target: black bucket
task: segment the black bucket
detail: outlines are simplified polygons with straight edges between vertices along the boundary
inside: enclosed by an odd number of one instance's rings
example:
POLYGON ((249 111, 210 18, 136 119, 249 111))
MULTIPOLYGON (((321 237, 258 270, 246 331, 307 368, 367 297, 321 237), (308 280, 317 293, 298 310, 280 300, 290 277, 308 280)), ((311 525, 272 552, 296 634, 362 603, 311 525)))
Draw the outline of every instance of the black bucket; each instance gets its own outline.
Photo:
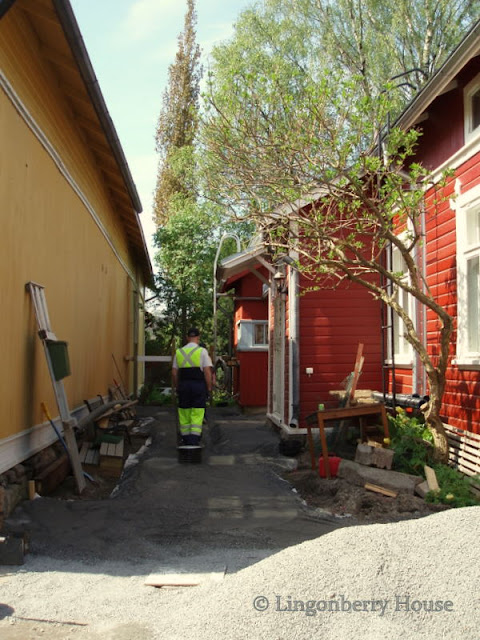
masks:
POLYGON ((178 463, 202 463, 202 451, 203 447, 199 446, 186 445, 182 445, 177 447, 178 455, 178 463))

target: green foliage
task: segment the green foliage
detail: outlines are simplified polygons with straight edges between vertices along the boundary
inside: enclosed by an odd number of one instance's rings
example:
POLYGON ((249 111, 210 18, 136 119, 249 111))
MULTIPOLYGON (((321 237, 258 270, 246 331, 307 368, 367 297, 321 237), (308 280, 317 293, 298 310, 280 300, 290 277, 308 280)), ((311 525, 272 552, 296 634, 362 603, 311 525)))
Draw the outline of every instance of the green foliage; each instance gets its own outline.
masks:
POLYGON ((231 394, 226 391, 222 389, 214 389, 212 392, 212 406, 233 406, 236 404, 235 399, 231 394))
POLYGON ((394 466, 396 470, 415 475, 420 475, 425 478, 424 465, 431 466, 435 471, 440 489, 438 492, 429 492, 426 497, 427 502, 444 504, 454 507, 460 507, 471 506, 480 504, 479 500, 475 498, 471 491, 472 482, 480 483, 480 478, 469 478, 459 471, 445 464, 431 462, 433 450, 431 446, 433 441, 431 433, 422 420, 415 417, 409 417, 402 408, 398 408, 396 417, 389 416, 389 425, 391 437, 391 446, 395 453, 394 458, 394 466))
POLYGON ((162 388, 152 384, 145 384, 141 389, 139 395, 139 401, 140 405, 153 405, 157 406, 172 405, 172 397, 171 393, 165 393, 162 388))
POLYGON ((426 501, 432 503, 440 503, 449 505, 453 507, 462 507, 480 505, 480 500, 476 499, 471 490, 472 482, 475 482, 475 478, 470 478, 459 471, 453 468, 443 464, 433 465, 440 489, 438 492, 429 492, 426 497, 426 501))
POLYGON ((395 417, 389 416, 389 429, 391 437, 391 447, 394 451, 394 468, 401 472, 416 475, 424 475, 424 465, 431 465, 433 450, 433 439, 431 433, 425 424, 421 419, 414 417, 409 417, 403 408, 397 407, 397 412, 395 417))

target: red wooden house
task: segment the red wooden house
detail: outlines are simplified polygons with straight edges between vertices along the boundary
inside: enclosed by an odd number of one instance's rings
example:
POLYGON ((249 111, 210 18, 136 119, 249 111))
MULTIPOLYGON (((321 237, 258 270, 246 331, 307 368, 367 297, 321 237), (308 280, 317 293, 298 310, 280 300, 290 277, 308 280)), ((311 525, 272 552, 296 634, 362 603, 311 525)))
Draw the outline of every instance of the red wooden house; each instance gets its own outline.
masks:
MULTIPOLYGON (((445 168, 455 171, 442 194, 447 197, 439 204, 438 188, 429 187, 425 195, 425 240, 419 262, 423 266, 428 286, 439 301, 455 318, 456 330, 453 336, 442 415, 444 421, 455 438, 468 437, 467 447, 480 448, 480 417, 480 23, 478 23, 409 105, 396 124, 403 128, 419 127, 422 132, 416 157, 431 173, 430 184, 438 183, 445 168)), ((339 388, 342 380, 352 369, 358 343, 364 343, 365 364, 360 384, 362 388, 382 390, 383 382, 387 379, 387 391, 391 391, 394 379, 396 394, 428 394, 425 371, 402 334, 401 324, 396 317, 393 323, 394 330, 385 350, 380 307, 366 291, 352 284, 336 290, 321 287, 315 292, 302 293, 313 284, 289 266, 292 261, 287 258, 284 264, 267 265, 270 336, 268 360, 267 416, 287 432, 299 432, 296 427, 304 427, 305 417, 316 409, 318 403, 328 401, 330 390, 339 388)), ((251 278, 248 270, 259 257, 269 260, 267 255, 253 257, 247 253, 236 257, 236 272, 225 260, 222 267, 226 288, 235 281, 237 291, 245 278, 251 278)), ((421 307, 409 310, 416 318, 431 353, 435 352, 438 336, 436 319, 421 307)), ((244 371, 248 365, 245 361, 239 385, 241 394, 247 393, 243 387, 257 384, 256 379, 244 371)), ((470 474, 474 468, 465 456, 460 468, 470 474)), ((238 318, 247 312, 243 301, 236 302, 238 318)), ((403 304, 414 305, 407 296, 403 304)))
MULTIPOLYGON (((480 21, 461 43, 434 77, 428 82, 396 123, 404 129, 418 126, 422 133, 416 159, 431 172, 432 183, 438 182, 443 169, 451 169, 455 172, 443 192, 444 202, 433 186, 426 192, 424 258, 424 266, 427 283, 436 298, 456 320, 456 328, 451 347, 452 358, 447 374, 447 384, 442 413, 446 424, 480 434, 480 290, 479 271, 480 249, 480 21)), ((417 367, 407 344, 403 343, 398 346, 402 352, 395 369, 396 387, 400 392, 425 391, 421 367, 417 367)), ((429 312, 424 316, 425 334, 430 352, 434 354, 438 336, 435 320, 429 312)))
POLYGON ((270 265, 267 252, 258 248, 254 256, 249 250, 222 261, 217 272, 224 290, 235 289, 235 319, 234 346, 239 363, 236 378, 236 387, 241 407, 267 405, 267 416, 275 424, 288 433, 303 433, 306 417, 317 409, 318 404, 332 401, 329 391, 340 389, 343 381, 353 369, 359 342, 364 345, 365 362, 361 382, 363 388, 380 389, 382 385, 381 346, 379 339, 381 320, 381 307, 363 287, 352 284, 334 290, 326 286, 315 291, 308 291, 313 283, 285 262, 270 265))
POLYGON ((262 265, 264 249, 257 246, 242 253, 231 256, 222 262, 217 271, 223 292, 230 292, 234 298, 233 344, 236 364, 231 369, 233 376, 233 390, 241 407, 246 410, 265 410, 267 406, 268 356, 268 269, 262 265))

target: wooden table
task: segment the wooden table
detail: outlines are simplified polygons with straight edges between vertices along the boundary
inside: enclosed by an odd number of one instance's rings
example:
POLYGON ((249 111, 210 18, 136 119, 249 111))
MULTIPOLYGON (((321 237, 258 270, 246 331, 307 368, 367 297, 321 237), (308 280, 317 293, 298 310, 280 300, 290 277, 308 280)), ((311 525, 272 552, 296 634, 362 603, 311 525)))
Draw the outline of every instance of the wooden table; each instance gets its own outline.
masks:
POLYGON ((372 404, 365 404, 349 407, 330 409, 317 412, 318 427, 311 426, 307 422, 308 441, 310 454, 311 458, 312 470, 316 470, 316 464, 312 433, 312 429, 319 429, 322 454, 324 461, 324 465, 327 479, 331 477, 330 468, 328 457, 328 450, 325 431, 325 423, 329 421, 359 418, 362 441, 365 436, 365 419, 370 416, 378 415, 381 419, 385 437, 389 437, 388 422, 385 406, 381 403, 376 403, 372 404))

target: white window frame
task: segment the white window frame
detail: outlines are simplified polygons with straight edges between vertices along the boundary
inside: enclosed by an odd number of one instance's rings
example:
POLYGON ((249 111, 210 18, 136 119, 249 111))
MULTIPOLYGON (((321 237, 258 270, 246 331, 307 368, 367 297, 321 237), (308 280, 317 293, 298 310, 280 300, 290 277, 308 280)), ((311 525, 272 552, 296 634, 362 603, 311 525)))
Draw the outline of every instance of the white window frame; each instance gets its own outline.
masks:
POLYGON ((268 351, 268 337, 269 333, 268 328, 268 320, 237 320, 237 351, 268 351), (266 328, 264 329, 267 342, 256 344, 255 339, 256 327, 260 325, 266 328))
POLYGON ((473 119, 472 98, 474 94, 480 91, 480 72, 465 86, 464 91, 464 131, 465 143, 478 136, 480 136, 480 124, 473 128, 473 119))
POLYGON ((468 260, 480 255, 480 241, 475 245, 468 245, 467 222, 467 213, 480 210, 480 184, 465 193, 458 196, 455 202, 456 217, 457 259, 457 330, 456 357, 454 365, 477 368, 480 364, 480 346, 476 352, 469 350, 468 317, 468 289, 467 276, 468 260))
MULTIPOLYGON (((389 306, 387 310, 390 320, 394 322, 394 334, 398 339, 399 349, 393 353, 393 360, 392 357, 392 352, 395 345, 392 345, 391 330, 388 328, 388 362, 391 363, 394 359, 395 365, 405 366, 409 367, 413 366, 413 347, 405 338, 402 328, 404 325, 403 321, 397 313, 392 309, 389 306)), ((398 295, 404 297, 404 302, 403 307, 407 307, 408 314, 414 323, 416 319, 414 306, 415 300, 412 295, 405 291, 404 289, 398 288, 398 295)), ((389 261, 396 251, 401 256, 400 250, 394 245, 392 247, 392 253, 389 252, 389 261)), ((398 235, 403 242, 406 236, 406 232, 398 235)), ((404 274, 408 282, 410 278, 408 272, 404 274)), ((393 272, 393 265, 389 264, 389 270, 393 272)))

